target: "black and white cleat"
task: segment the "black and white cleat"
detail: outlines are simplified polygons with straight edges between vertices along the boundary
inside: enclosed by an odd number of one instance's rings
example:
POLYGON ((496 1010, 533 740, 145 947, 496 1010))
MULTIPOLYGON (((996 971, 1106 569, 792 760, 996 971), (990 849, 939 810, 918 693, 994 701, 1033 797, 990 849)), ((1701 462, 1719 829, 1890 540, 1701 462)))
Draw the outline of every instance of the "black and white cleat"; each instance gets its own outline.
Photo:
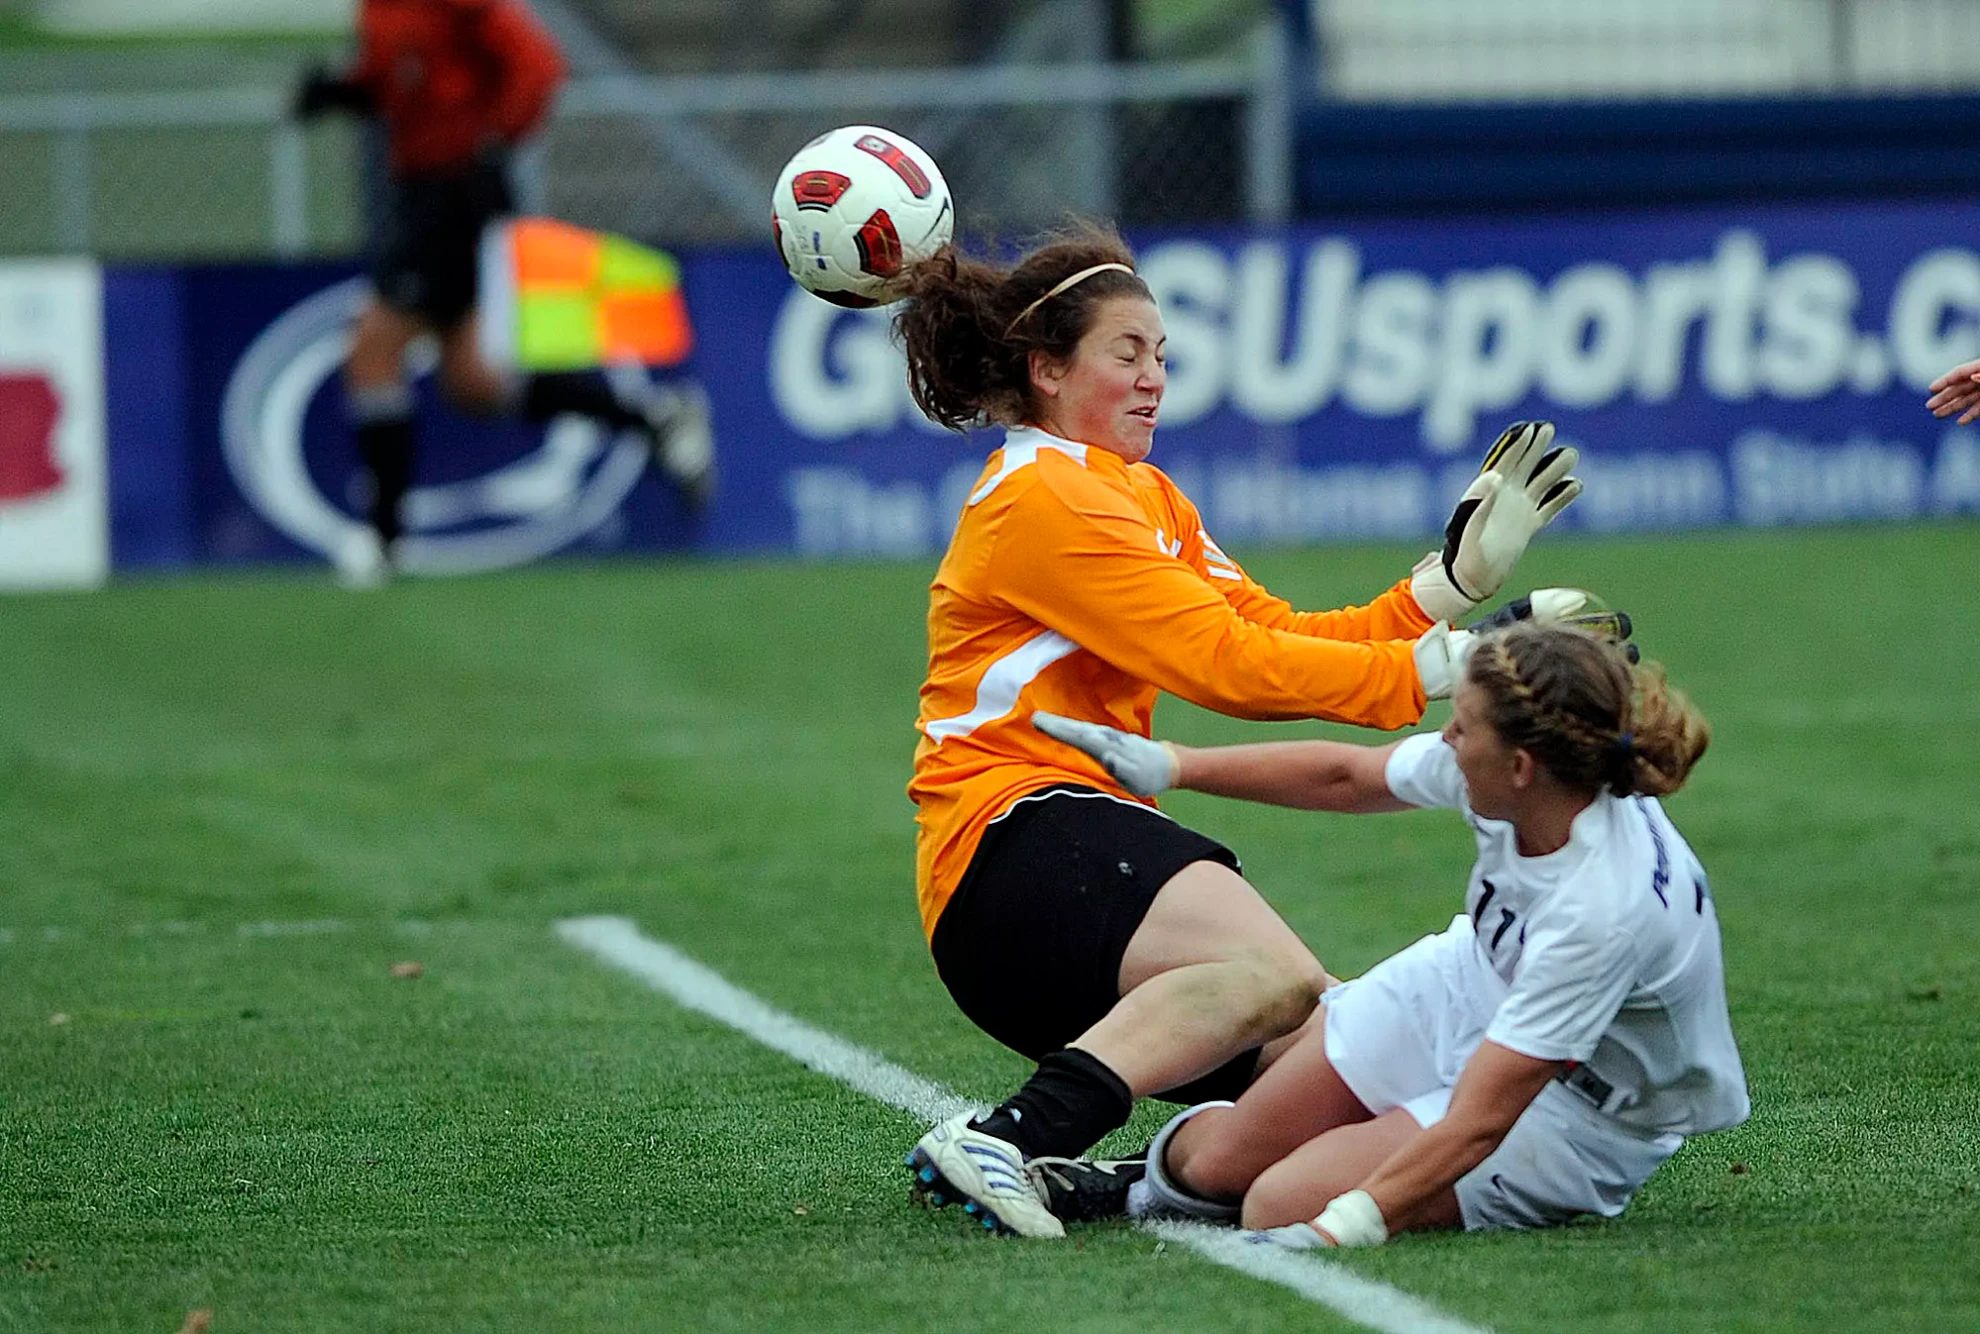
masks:
POLYGON ((1028 1160, 1025 1173, 1045 1200, 1048 1209, 1064 1223, 1095 1222, 1125 1216, 1129 1189, 1146 1174, 1145 1157, 1095 1160, 1042 1157, 1028 1160))

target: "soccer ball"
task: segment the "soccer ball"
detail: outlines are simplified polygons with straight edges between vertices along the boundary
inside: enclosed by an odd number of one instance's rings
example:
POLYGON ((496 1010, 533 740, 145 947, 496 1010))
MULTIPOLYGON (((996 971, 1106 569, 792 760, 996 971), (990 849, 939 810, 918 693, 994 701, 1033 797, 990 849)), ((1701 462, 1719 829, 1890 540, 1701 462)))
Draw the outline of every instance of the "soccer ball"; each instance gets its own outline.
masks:
POLYGON ((844 307, 866 308, 898 300, 903 294, 898 284, 905 266, 931 255, 952 237, 954 210, 948 188, 932 157, 905 137, 877 126, 855 125, 833 130, 805 144, 781 170, 773 195, 773 231, 780 254, 796 282, 811 293, 844 307))

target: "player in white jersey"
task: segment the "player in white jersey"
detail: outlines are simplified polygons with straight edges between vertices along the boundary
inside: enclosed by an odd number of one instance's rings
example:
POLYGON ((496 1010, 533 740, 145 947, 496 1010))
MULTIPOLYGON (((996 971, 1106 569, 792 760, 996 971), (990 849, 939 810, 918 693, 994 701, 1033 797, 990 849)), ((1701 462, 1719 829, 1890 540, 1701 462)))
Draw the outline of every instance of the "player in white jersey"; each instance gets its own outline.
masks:
POLYGON ((1130 1212, 1238 1219, 1264 1239, 1291 1246, 1370 1245, 1406 1228, 1540 1228, 1584 1214, 1615 1215, 1686 1136, 1739 1124, 1750 1107, 1725 1003, 1719 930, 1705 871, 1656 798, 1678 789, 1710 740, 1706 722, 1654 667, 1633 667, 1615 646, 1575 630, 1522 626, 1477 640, 1447 728, 1379 748, 1313 741, 1190 750, 1039 714, 1040 729, 1089 751, 1138 791, 1173 786, 1282 805, 1359 813, 1433 807, 1457 810, 1474 830, 1478 851, 1462 913, 1448 927, 1324 994, 1322 1018, 1235 1103, 1205 1103, 1179 1114, 1157 1137, 1130 1212))

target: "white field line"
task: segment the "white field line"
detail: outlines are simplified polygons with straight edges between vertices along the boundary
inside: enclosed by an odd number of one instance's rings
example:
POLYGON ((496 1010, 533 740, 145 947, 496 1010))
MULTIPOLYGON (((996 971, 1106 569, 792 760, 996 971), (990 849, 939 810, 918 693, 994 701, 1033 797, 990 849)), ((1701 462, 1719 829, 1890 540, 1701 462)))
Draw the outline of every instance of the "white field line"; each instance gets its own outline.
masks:
MULTIPOLYGON (((980 1105, 866 1050, 778 1010, 671 946, 643 935, 634 922, 622 917, 598 916, 558 921, 555 932, 566 942, 635 977, 677 1002, 861 1092, 931 1123, 980 1105)), ((1249 1243, 1234 1230, 1187 1223, 1161 1222, 1142 1225, 1154 1236, 1254 1278, 1284 1287, 1362 1326, 1388 1334, 1489 1334, 1482 1327, 1465 1322, 1385 1283, 1359 1275, 1331 1259, 1249 1243)))
MULTIPOLYGON (((358 929, 371 923, 328 918, 249 921, 232 923, 189 920, 140 921, 127 924, 108 933, 136 939, 157 935, 178 936, 202 935, 209 931, 230 932, 241 938, 274 938, 334 934, 358 929)), ((0 927, 0 947, 32 938, 48 942, 62 941, 77 933, 68 928, 52 925, 38 928, 0 927)), ((405 937, 427 937, 436 933, 436 924, 423 919, 404 919, 388 923, 390 931, 405 937)), ((89 936, 93 933, 86 929, 80 935, 89 936)))
POLYGON ((1447 1314, 1430 1303, 1380 1281, 1364 1277, 1329 1259, 1252 1242, 1235 1230, 1198 1223, 1161 1221, 1142 1224, 1144 1228, 1166 1241, 1186 1246, 1201 1256, 1255 1278, 1282 1286, 1372 1329, 1404 1334, 1486 1334, 1480 1327, 1447 1314))
POLYGON ((299 920, 246 922, 236 925, 236 934, 242 937, 277 937, 282 936, 332 934, 348 930, 349 926, 346 922, 336 919, 299 920))
POLYGON ((877 1055, 782 1012, 666 944, 644 936, 632 921, 618 917, 592 917, 559 921, 555 930, 564 940, 637 977, 683 1006, 736 1030, 814 1070, 830 1076, 860 1092, 932 1122, 945 1120, 962 1111, 981 1109, 978 1105, 877 1055))

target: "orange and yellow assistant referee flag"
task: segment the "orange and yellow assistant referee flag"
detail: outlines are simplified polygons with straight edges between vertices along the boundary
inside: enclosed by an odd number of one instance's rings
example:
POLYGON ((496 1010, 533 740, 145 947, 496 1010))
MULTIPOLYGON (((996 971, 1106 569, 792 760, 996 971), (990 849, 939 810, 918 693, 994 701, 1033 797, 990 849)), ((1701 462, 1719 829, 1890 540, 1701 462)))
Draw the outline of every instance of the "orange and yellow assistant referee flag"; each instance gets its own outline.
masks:
POLYGON ((692 352, 693 338, 677 263, 669 256, 620 237, 545 218, 518 218, 491 224, 481 242, 479 341, 483 356, 497 369, 527 372, 570 371, 624 363, 666 367, 680 365, 692 352))

